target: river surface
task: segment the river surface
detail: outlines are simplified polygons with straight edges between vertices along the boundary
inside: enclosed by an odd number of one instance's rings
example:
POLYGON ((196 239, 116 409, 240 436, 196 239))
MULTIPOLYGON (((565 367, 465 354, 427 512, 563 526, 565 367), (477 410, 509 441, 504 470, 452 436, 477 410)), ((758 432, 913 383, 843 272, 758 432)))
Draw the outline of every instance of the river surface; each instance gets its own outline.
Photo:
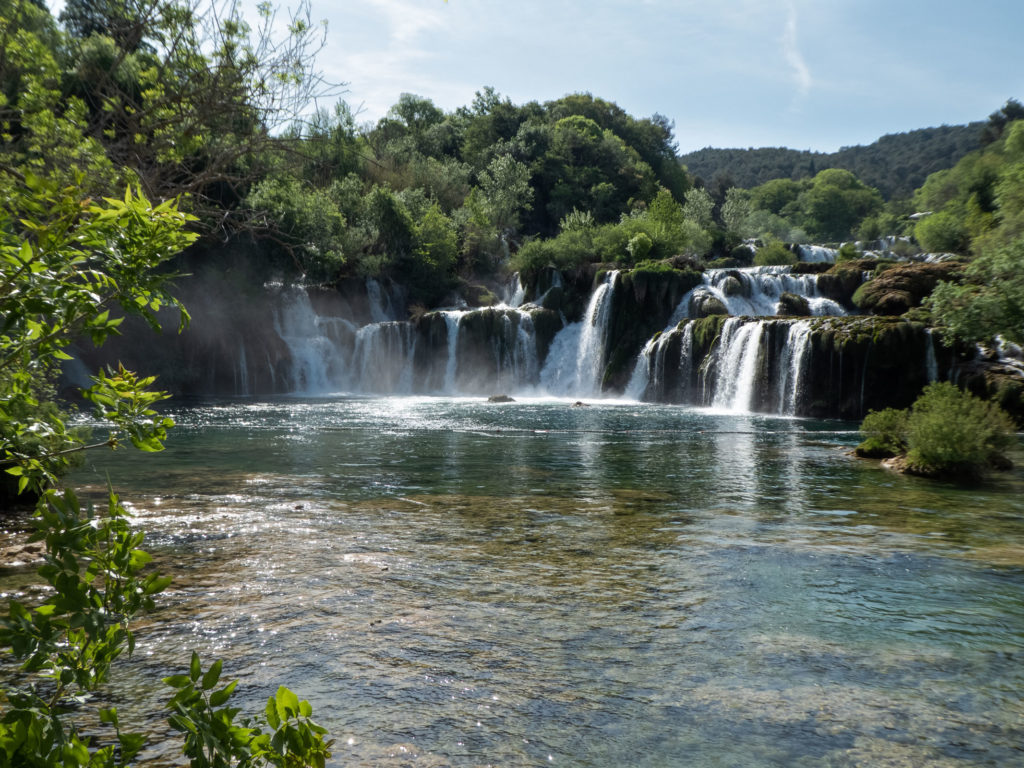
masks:
MULTIPOLYGON (((99 497, 108 477, 133 511, 161 568, 177 577, 158 612, 143 622, 135 657, 117 668, 111 695, 122 709, 156 713, 166 696, 154 679, 185 670, 193 647, 208 661, 219 656, 254 710, 282 683, 311 701, 315 716, 335 737, 333 766, 1004 766, 1024 764, 1024 472, 1005 473, 983 488, 965 488, 895 475, 850 455, 857 425, 721 413, 641 403, 528 400, 504 405, 448 398, 327 398, 212 402, 169 409, 178 424, 161 456, 128 451, 94 456, 70 481, 99 497)), ((149 752, 153 764, 166 763, 175 748, 172 737, 149 752)))

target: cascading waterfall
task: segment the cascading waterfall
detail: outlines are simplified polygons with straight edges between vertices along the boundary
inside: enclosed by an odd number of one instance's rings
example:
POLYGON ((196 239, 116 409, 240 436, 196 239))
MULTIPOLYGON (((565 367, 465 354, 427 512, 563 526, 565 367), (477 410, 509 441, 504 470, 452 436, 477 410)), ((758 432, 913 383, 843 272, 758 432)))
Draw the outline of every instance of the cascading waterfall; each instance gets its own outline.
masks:
POLYGON ((680 330, 667 330, 648 341, 638 357, 625 393, 626 397, 631 399, 674 402, 686 400, 693 362, 693 325, 688 323, 680 330), (666 358, 676 338, 679 338, 680 347, 677 367, 678 391, 669 391, 668 373, 671 361, 666 358))
POLYGON ((930 328, 924 331, 927 338, 927 342, 925 348, 925 364, 927 380, 930 383, 937 381, 939 376, 938 362, 935 347, 935 342, 932 331, 930 328))
POLYGON ((390 321, 365 325, 357 331, 355 345, 350 366, 350 389, 359 392, 393 394, 410 394, 413 390, 413 365, 416 341, 411 323, 390 321))
POLYGON ((835 263, 838 251, 835 249, 817 245, 798 245, 798 252, 800 261, 811 263, 835 263))
POLYGON ((366 283, 366 287, 371 320, 374 323, 380 323, 390 321, 395 319, 391 300, 389 296, 385 297, 379 282, 371 278, 367 278, 366 283))
POLYGON ((442 312, 447 330, 447 357, 443 387, 444 392, 450 394, 455 393, 455 379, 457 371, 459 327, 462 318, 467 312, 459 310, 448 310, 442 312))
POLYGON ((518 272, 512 275, 509 281, 504 287, 501 299, 502 305, 514 308, 521 306, 525 300, 525 287, 518 272))
POLYGON ((593 293, 582 321, 568 325, 560 331, 553 341, 547 360, 540 375, 542 387, 551 394, 591 396, 600 394, 606 355, 606 344, 613 296, 618 280, 618 271, 610 271, 593 293))
POLYGON ((713 407, 735 412, 751 411, 764 327, 763 322, 746 322, 741 318, 729 318, 723 327, 716 369, 715 389, 712 403, 713 407))
POLYGON ((684 298, 685 308, 678 311, 676 320, 694 315, 693 308, 710 298, 721 302, 729 314, 735 316, 772 316, 778 313, 780 299, 783 293, 789 293, 806 299, 812 316, 840 316, 848 314, 841 305, 829 298, 822 296, 818 288, 818 275, 793 275, 789 266, 766 266, 740 269, 721 269, 707 270, 704 274, 704 282, 684 298))
POLYGON ((332 383, 332 368, 337 359, 337 345, 325 332, 320 318, 314 310, 305 289, 298 287, 290 287, 281 290, 279 307, 274 320, 275 329, 290 351, 292 360, 290 382, 292 391, 305 394, 321 394, 336 390, 336 385, 332 383))
POLYGON ((245 345, 243 344, 239 346, 238 368, 237 366, 235 387, 236 391, 240 396, 247 397, 251 394, 249 386, 249 376, 245 345))
POLYGON ((810 321, 799 321, 788 326, 786 342, 783 356, 780 362, 780 370, 781 378, 778 389, 778 413, 785 415, 796 415, 808 366, 812 327, 810 321))

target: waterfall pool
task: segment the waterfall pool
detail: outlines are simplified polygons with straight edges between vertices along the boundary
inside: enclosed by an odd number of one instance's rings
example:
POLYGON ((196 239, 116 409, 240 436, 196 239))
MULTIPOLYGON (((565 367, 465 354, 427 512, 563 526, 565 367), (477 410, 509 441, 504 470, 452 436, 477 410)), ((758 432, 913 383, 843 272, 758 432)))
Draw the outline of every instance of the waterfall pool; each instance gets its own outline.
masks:
MULTIPOLYGON (((225 676, 241 678, 242 699, 255 709, 282 683, 312 702, 316 719, 335 737, 333 765, 424 766, 989 766, 1019 764, 1024 757, 1024 473, 1019 469, 969 489, 895 475, 848 454, 859 438, 853 424, 733 414, 624 401, 523 400, 498 406, 474 398, 342 398, 212 401, 168 409, 177 423, 164 454, 95 454, 70 482, 99 499, 109 479, 134 512, 161 569, 176 576, 157 613, 141 624, 135 656, 117 667, 109 693, 118 707, 164 735, 159 678, 186 669, 190 650, 225 659, 225 676)), ((167 764, 177 747, 173 735, 151 747, 148 764, 167 764)))

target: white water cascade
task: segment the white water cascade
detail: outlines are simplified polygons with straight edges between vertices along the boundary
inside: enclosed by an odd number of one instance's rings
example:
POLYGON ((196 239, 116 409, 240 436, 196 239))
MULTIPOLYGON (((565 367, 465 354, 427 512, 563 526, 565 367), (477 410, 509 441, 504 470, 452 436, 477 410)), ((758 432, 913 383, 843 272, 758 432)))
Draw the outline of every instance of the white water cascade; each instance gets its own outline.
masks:
POLYGON ((582 321, 565 326, 555 337, 540 375, 541 386, 550 394, 564 396, 590 396, 599 395, 601 391, 601 381, 606 361, 606 344, 613 296, 618 282, 618 271, 610 271, 592 295, 582 321))
POLYGON ((786 415, 796 415, 804 382, 808 374, 812 324, 805 320, 789 325, 783 357, 780 361, 780 380, 778 388, 778 413, 786 415))
POLYGON ((717 354, 717 371, 715 391, 712 400, 712 407, 734 412, 745 412, 751 409, 764 324, 760 322, 745 323, 741 318, 730 318, 723 326, 717 354))
POLYGON ((811 314, 815 316, 826 316, 847 315, 845 309, 832 299, 822 296, 818 288, 818 275, 792 274, 790 266, 766 266, 738 269, 721 269, 707 270, 704 274, 703 284, 695 288, 684 299, 677 311, 676 321, 697 314, 695 310, 710 299, 719 301, 731 316, 771 316, 779 313, 782 294, 787 293, 806 299, 811 314))
POLYGON ((292 364, 290 378, 292 392, 306 394, 323 394, 337 390, 346 355, 339 355, 346 337, 350 338, 356 329, 351 322, 339 317, 323 317, 316 313, 305 290, 299 287, 290 287, 281 290, 279 305, 274 321, 276 331, 290 351, 292 364))
MULTIPOLYGON (((660 401, 665 400, 672 402, 686 400, 686 392, 668 393, 667 372, 670 362, 667 357, 675 332, 667 331, 649 340, 638 356, 625 394, 628 399, 660 401)), ((677 377, 680 383, 680 389, 685 390, 692 373, 693 359, 693 324, 686 324, 681 331, 680 348, 677 377)))
POLYGON ((927 380, 929 383, 936 382, 939 376, 938 362, 935 347, 935 342, 931 328, 926 328, 924 332, 927 338, 925 363, 927 380))
POLYGON ((797 245, 800 261, 811 263, 835 263, 838 252, 838 250, 824 246, 816 245, 797 245))
POLYGON ((355 345, 350 364, 347 390, 370 393, 407 394, 413 393, 413 365, 416 343, 411 323, 389 321, 369 324, 359 329, 356 334, 355 345))
POLYGON ((447 330, 447 357, 443 387, 443 391, 450 394, 455 392, 455 378, 457 370, 457 355, 460 321, 467 312, 460 310, 450 310, 440 313, 443 315, 447 330))

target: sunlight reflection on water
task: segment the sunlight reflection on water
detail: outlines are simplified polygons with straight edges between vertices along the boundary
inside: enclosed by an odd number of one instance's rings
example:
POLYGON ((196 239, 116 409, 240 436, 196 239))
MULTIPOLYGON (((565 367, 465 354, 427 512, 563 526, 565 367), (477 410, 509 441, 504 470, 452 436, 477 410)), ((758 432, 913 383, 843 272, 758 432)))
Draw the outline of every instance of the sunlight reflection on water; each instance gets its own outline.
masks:
POLYGON ((177 576, 160 612, 148 619, 136 653, 113 688, 115 698, 157 711, 163 694, 151 682, 187 664, 187 649, 224 657, 254 706, 282 682, 304 695, 336 739, 335 765, 738 765, 1011 764, 1024 740, 1020 647, 1024 636, 1024 477, 1019 470, 982 489, 964 489, 897 476, 847 455, 857 439, 849 424, 729 414, 619 401, 526 400, 508 405, 445 398, 326 399, 207 403, 172 410, 178 426, 162 456, 102 455, 72 479, 101 494, 107 473, 134 510, 162 567, 177 576))

